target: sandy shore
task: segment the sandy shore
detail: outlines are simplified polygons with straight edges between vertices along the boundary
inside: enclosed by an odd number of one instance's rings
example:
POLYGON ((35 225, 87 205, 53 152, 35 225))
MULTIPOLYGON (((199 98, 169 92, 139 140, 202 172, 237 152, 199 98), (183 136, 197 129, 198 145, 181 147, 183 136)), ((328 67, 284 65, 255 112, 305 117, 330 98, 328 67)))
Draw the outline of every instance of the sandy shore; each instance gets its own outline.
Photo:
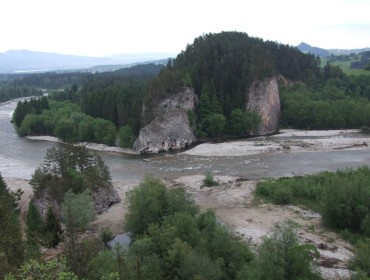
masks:
MULTIPOLYGON (((236 141, 232 141, 220 143, 206 143, 198 145, 191 149, 182 153, 188 155, 213 157, 214 156, 243 156, 267 153, 322 151, 348 150, 369 149, 370 141, 370 136, 360 133, 360 130, 302 130, 287 129, 279 131, 279 134, 267 137, 259 137, 236 141)), ((93 143, 83 142, 74 145, 82 145, 92 150, 112 153, 131 154, 140 154, 130 149, 124 149, 119 147, 93 143)), ((62 142, 59 138, 50 136, 27 136, 26 138, 39 141, 47 141, 60 143, 62 142)))
POLYGON ((318 151, 324 151, 369 149, 370 137, 360 133, 359 130, 336 130, 314 131, 290 130, 281 130, 279 134, 267 137, 260 137, 237 141, 233 141, 221 143, 206 143, 202 144, 182 153, 189 155, 214 157, 212 156, 243 156, 267 153, 297 152, 318 151))

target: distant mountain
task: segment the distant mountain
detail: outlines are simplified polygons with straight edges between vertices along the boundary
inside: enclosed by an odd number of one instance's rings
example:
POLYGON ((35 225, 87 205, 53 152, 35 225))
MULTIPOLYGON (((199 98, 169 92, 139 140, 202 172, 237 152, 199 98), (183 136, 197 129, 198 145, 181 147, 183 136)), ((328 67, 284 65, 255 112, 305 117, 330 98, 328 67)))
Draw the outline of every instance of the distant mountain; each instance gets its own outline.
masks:
POLYGON ((365 52, 370 51, 370 48, 363 48, 361 49, 330 49, 329 52, 334 55, 344 55, 357 54, 365 52))
POLYGON ((0 53, 0 73, 29 72, 40 72, 60 70, 69 70, 89 68, 91 67, 103 65, 124 65, 163 59, 174 57, 174 54, 164 53, 146 53, 126 54, 114 55, 107 57, 92 57, 71 55, 43 52, 37 52, 26 50, 11 50, 4 53, 0 53))
POLYGON ((317 56, 324 57, 330 56, 330 52, 328 50, 316 47, 313 47, 303 42, 302 42, 296 47, 304 53, 309 53, 313 54, 317 56))
POLYGON ((306 43, 302 42, 296 47, 304 53, 309 53, 322 57, 327 57, 332 55, 348 55, 354 53, 356 54, 367 51, 370 51, 370 48, 354 49, 325 49, 317 47, 313 47, 306 43))

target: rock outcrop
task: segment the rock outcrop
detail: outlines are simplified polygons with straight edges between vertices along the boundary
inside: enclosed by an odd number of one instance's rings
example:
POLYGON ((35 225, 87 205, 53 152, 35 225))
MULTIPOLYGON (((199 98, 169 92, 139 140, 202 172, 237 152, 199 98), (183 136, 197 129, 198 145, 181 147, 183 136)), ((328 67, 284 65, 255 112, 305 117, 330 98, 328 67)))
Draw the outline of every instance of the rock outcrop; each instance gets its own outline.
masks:
POLYGON ((161 114, 172 109, 176 108, 180 108, 186 110, 184 111, 190 110, 194 110, 198 99, 197 100, 197 95, 195 94, 194 89, 188 87, 184 87, 182 91, 162 100, 159 104, 158 108, 161 114))
MULTIPOLYGON (((112 186, 108 188, 100 188, 97 192, 92 192, 92 196, 94 203, 94 207, 97 214, 104 212, 106 210, 112 205, 121 201, 120 197, 117 192, 112 186)), ((50 195, 48 191, 44 190, 38 197, 34 197, 32 200, 42 216, 45 217, 47 211, 50 206, 54 213, 60 218, 62 217, 61 210, 61 204, 54 198, 50 195)))
POLYGON ((265 78, 263 81, 254 81, 249 89, 247 99, 248 101, 246 105, 247 109, 256 112, 260 115, 261 119, 261 123, 256 130, 251 132, 251 134, 256 135, 264 135, 272 133, 277 131, 279 122, 280 114, 280 100, 279 96, 278 83, 276 77, 265 78))
POLYGON ((146 126, 140 130, 140 133, 134 144, 133 149, 138 152, 145 153, 156 153, 164 151, 179 149, 191 144, 195 141, 195 137, 189 123, 189 121, 186 113, 184 109, 175 108, 159 116, 146 126))
POLYGON ((142 110, 142 119, 145 124, 149 124, 148 123, 164 113, 176 108, 184 109, 185 111, 190 110, 195 110, 196 105, 198 101, 198 98, 193 89, 188 87, 184 87, 181 91, 170 95, 164 98, 156 100, 151 100, 149 104, 144 104, 142 110))

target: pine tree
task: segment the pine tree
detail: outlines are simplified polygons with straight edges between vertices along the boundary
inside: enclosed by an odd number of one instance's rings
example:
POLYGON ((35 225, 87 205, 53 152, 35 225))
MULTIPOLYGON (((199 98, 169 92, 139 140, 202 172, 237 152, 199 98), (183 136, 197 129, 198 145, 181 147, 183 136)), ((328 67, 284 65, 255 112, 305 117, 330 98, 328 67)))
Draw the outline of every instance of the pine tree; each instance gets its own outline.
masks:
POLYGON ((29 205, 26 217, 27 233, 27 237, 29 241, 35 241, 38 237, 39 236, 42 224, 42 219, 38 209, 37 208, 33 202, 31 201, 29 205))
POLYGON ((49 207, 46 214, 45 219, 45 223, 44 221, 42 232, 43 230, 46 245, 50 248, 54 248, 58 245, 61 240, 63 231, 61 227, 61 222, 58 218, 54 212, 51 207, 49 207))
POLYGON ((19 211, 18 211, 15 197, 10 193, 0 173, 0 279, 2 279, 5 274, 20 266, 23 261, 24 257, 24 247, 22 239, 21 230, 19 220, 19 211))

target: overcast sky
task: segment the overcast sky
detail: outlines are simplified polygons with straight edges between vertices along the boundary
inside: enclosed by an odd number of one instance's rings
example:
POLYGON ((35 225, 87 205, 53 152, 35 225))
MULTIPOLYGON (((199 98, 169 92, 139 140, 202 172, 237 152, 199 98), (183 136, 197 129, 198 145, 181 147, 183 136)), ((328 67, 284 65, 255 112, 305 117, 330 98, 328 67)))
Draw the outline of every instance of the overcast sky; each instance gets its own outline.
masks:
POLYGON ((252 36, 295 46, 303 41, 312 45, 324 48, 359 48, 370 47, 370 0, 311 0, 307 1, 293 0, 174 0, 7 0, 0 0, 0 52, 15 49, 23 49, 92 56, 100 56, 123 53, 162 52, 178 53, 196 38, 204 33, 226 31, 243 31, 252 36))

